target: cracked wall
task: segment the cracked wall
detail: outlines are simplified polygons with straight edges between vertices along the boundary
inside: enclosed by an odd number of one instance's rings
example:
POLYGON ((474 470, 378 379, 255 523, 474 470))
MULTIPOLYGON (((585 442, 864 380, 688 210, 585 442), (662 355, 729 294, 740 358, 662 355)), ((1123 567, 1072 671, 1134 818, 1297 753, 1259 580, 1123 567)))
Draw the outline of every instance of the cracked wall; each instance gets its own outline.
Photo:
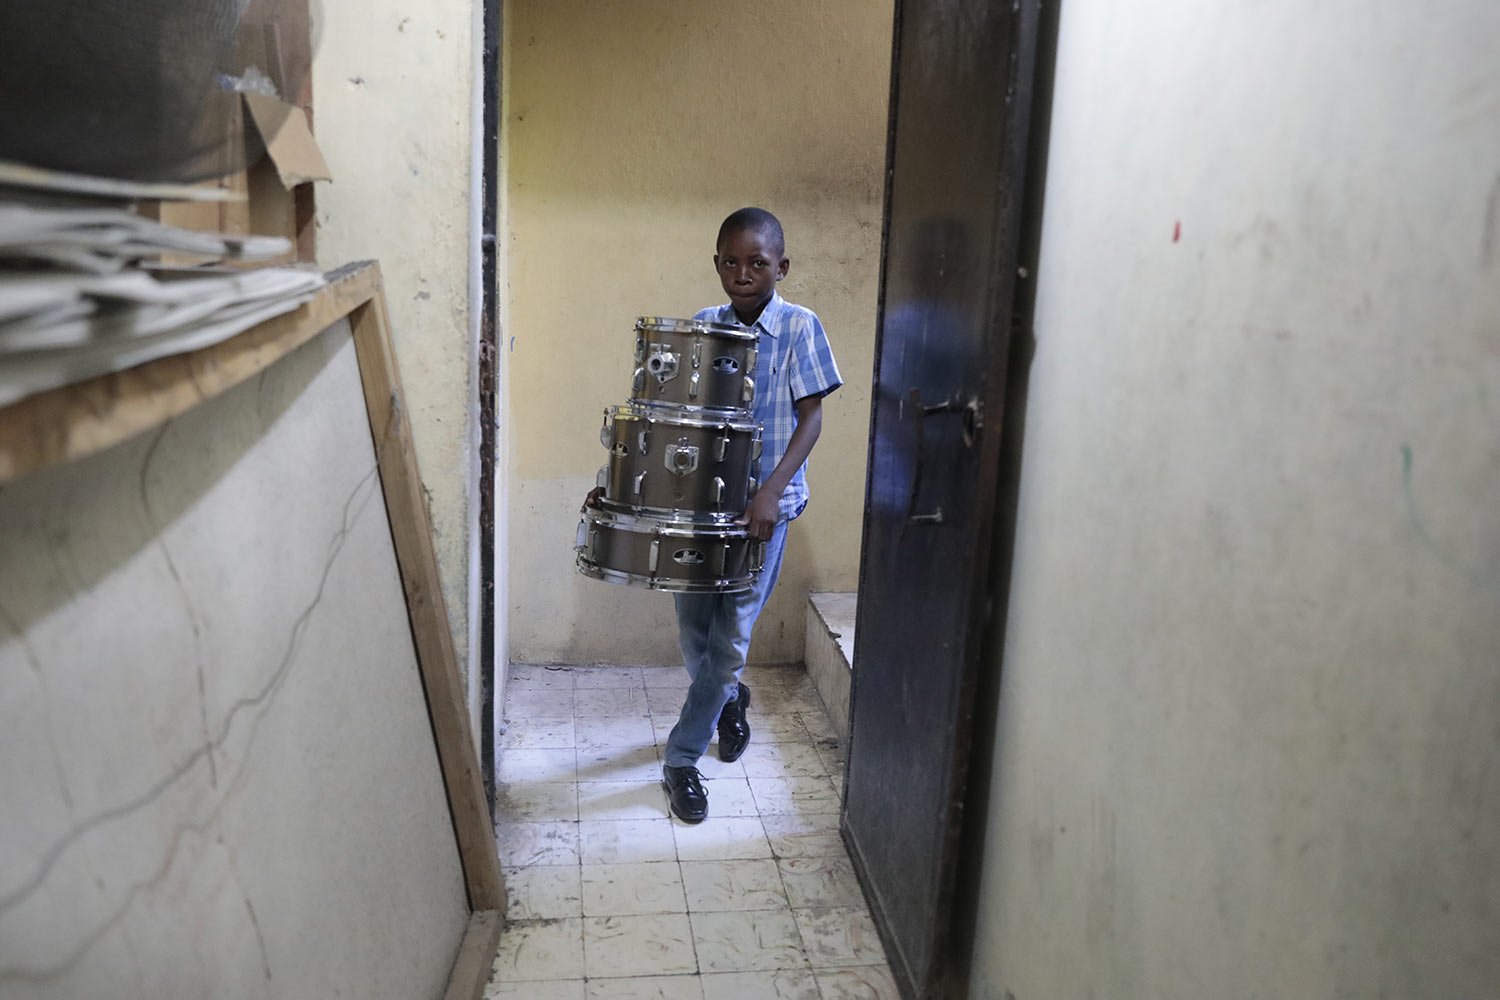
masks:
POLYGON ((470 561, 475 540, 471 527, 470 493, 476 471, 473 371, 476 336, 472 328, 469 290, 473 4, 465 0, 434 0, 427 2, 324 0, 315 6, 318 47, 314 64, 315 126, 335 181, 318 187, 318 255, 325 269, 373 257, 381 262, 392 329, 424 488, 428 497, 445 604, 461 666, 470 654, 470 561))
POLYGON ((0 487, 0 887, 0 995, 6 998, 440 996, 468 916, 463 881, 409 631, 348 326, 342 323, 250 382, 114 449, 0 487))

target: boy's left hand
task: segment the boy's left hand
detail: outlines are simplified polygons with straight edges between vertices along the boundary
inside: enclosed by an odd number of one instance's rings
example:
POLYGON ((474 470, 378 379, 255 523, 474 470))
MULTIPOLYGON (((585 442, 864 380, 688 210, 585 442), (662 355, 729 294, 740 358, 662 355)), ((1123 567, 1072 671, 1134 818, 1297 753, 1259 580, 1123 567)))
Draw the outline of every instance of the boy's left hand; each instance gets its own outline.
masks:
POLYGON ((745 526, 750 537, 762 540, 770 539, 779 518, 779 497, 771 490, 761 489, 754 496, 744 514, 736 523, 745 526))

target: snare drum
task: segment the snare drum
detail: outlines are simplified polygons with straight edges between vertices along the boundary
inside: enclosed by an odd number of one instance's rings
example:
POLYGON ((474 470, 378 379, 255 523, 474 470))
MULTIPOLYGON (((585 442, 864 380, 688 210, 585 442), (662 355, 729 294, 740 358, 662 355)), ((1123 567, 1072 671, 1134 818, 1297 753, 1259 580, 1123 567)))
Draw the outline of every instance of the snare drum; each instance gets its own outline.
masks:
POLYGON ((606 408, 600 439, 611 455, 599 478, 606 501, 616 507, 679 520, 721 523, 742 515, 752 493, 752 475, 761 451, 761 427, 752 420, 672 408, 628 404, 606 408))
POLYGON ((672 405, 711 410, 749 410, 754 402, 758 335, 741 327, 702 321, 641 316, 636 322, 635 369, 632 389, 634 402, 672 405))
POLYGON ((706 525, 641 516, 603 508, 585 510, 579 525, 576 546, 576 565, 582 575, 609 582, 671 592, 736 592, 748 589, 764 561, 764 544, 749 537, 743 527, 731 525, 706 525))

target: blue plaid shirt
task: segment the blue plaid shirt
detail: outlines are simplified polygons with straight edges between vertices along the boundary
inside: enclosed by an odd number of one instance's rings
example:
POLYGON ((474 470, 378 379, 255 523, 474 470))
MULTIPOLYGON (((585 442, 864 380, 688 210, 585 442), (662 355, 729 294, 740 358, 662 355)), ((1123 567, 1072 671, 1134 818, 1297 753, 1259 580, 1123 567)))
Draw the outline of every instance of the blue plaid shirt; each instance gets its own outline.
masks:
MULTIPOLYGON (((843 385, 825 333, 817 315, 807 308, 786 302, 775 292, 752 328, 759 332, 759 350, 755 373, 754 418, 763 424, 763 452, 753 476, 761 482, 776 468, 786 451, 796 425, 796 401, 813 396, 823 397, 843 385)), ((809 499, 805 463, 796 472, 779 500, 781 518, 790 520, 801 514, 809 499)), ((741 326, 731 303, 699 310, 694 319, 741 326)))

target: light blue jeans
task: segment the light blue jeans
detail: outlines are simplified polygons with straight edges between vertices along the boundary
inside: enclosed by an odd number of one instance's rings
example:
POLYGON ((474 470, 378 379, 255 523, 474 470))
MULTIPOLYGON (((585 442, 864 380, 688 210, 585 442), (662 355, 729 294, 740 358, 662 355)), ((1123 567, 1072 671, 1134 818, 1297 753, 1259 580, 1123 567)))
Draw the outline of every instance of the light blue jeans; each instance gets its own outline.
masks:
POLYGON ((670 766, 693 766, 708 749, 722 708, 737 695, 739 677, 744 668, 754 625, 775 584, 780 571, 789 521, 781 520, 765 545, 764 565, 748 591, 725 594, 675 594, 681 651, 691 683, 677 722, 670 734, 663 762, 670 766))

